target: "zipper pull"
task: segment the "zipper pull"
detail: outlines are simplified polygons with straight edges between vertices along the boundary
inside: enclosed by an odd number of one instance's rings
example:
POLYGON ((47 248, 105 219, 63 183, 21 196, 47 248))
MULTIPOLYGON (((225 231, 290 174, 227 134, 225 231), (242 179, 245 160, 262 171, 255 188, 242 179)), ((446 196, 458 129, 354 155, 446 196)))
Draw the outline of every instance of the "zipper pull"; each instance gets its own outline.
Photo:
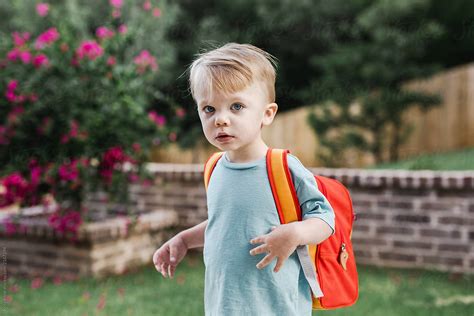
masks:
POLYGON ((341 248, 341 249, 339 257, 339 261, 342 266, 344 270, 347 270, 347 261, 349 257, 349 255, 346 249, 346 247, 345 243, 342 243, 341 248))

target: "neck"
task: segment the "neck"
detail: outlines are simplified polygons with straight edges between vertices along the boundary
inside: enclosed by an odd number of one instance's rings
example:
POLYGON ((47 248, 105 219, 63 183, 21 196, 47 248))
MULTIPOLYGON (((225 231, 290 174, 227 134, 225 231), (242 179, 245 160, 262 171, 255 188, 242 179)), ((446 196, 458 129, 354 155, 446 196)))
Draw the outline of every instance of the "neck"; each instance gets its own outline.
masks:
POLYGON ((243 163, 258 160, 262 158, 267 154, 268 146, 264 143, 262 139, 260 139, 254 143, 248 145, 235 151, 230 151, 232 150, 227 151, 227 155, 228 159, 232 162, 239 163, 243 163))

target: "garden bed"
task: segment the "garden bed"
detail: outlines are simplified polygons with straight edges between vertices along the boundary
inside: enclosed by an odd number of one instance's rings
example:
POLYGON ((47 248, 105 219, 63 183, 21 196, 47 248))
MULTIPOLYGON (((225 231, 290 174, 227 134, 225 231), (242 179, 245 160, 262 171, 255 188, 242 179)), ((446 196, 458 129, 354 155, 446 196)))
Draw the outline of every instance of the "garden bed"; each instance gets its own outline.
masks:
POLYGON ((152 263, 153 252, 167 239, 175 233, 178 217, 174 211, 164 210, 156 210, 151 212, 138 215, 132 220, 126 216, 108 218, 95 222, 83 223, 79 228, 76 240, 71 241, 63 234, 55 230, 49 225, 47 216, 41 215, 20 218, 21 230, 7 235, 4 228, 0 237, 2 248, 3 265, 7 274, 23 277, 60 277, 66 279, 74 279, 85 276, 91 276, 100 277, 113 274, 121 274, 132 268, 152 263))

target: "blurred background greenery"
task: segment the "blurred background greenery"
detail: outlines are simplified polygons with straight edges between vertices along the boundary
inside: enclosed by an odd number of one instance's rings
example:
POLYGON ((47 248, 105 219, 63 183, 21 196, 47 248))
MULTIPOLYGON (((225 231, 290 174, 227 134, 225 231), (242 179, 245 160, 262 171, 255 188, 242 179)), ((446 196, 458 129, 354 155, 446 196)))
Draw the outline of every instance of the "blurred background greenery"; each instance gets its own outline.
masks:
MULTIPOLYGON (((287 1, 265 0, 257 2, 245 0, 235 1, 216 0, 188 1, 124 1, 120 16, 111 19, 111 6, 107 1, 69 0, 48 2, 51 7, 50 15, 39 18, 35 8, 36 1, 18 0, 0 3, 0 31, 3 47, 7 48, 9 35, 15 31, 30 32, 34 36, 53 24, 67 26, 75 40, 92 36, 97 28, 104 25, 114 26, 125 23, 132 32, 120 53, 125 57, 145 48, 158 58, 159 72, 146 83, 147 98, 136 102, 145 103, 148 110, 156 109, 173 124, 174 140, 183 148, 191 148, 203 138, 197 114, 193 109, 193 101, 188 91, 187 78, 184 71, 197 52, 231 41, 253 43, 278 57, 277 102, 281 112, 316 103, 324 115, 311 115, 310 122, 326 150, 320 153, 322 161, 330 165, 330 157, 346 147, 355 146, 374 155, 377 163, 383 162, 382 150, 389 146, 389 162, 398 160, 397 149, 411 131, 400 115, 410 107, 416 106, 426 109, 440 103, 439 95, 401 90, 402 83, 412 79, 423 78, 443 69, 471 62, 474 50, 473 31, 473 2, 461 0, 448 3, 439 0, 395 1, 369 0, 337 1, 287 1), (353 129, 335 141, 326 137, 331 128, 349 126, 363 128, 375 137, 374 141, 369 142, 353 129), (349 115, 349 105, 354 99, 362 103, 361 115, 356 119, 349 115), (339 107, 343 115, 336 117, 329 115, 328 104, 339 107), (188 114, 178 121, 173 121, 177 108, 185 108, 188 114), (382 129, 388 125, 394 126, 397 132, 389 136, 382 129), (156 9, 161 11, 156 19, 146 18, 156 9)), ((122 127, 123 138, 134 129, 122 127)), ((159 143, 163 145, 170 140, 161 136, 159 143)), ((109 135, 103 139, 119 141, 109 135)), ((126 81, 114 82, 115 87, 126 81)))

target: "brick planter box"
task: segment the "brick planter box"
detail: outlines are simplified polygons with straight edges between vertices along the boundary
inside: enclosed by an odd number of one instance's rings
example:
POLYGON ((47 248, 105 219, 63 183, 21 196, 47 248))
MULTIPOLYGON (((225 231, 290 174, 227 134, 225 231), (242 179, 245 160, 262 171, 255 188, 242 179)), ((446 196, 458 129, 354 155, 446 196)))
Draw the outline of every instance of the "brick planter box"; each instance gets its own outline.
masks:
POLYGON ((67 240, 60 234, 54 231, 48 224, 45 216, 26 217, 21 219, 21 223, 25 228, 22 232, 18 232, 13 235, 7 236, 2 233, 0 240, 2 247, 3 264, 6 268, 7 274, 22 277, 57 277, 72 279, 85 276, 101 277, 113 274, 120 274, 136 267, 151 264, 153 252, 166 240, 175 234, 175 227, 177 223, 177 216, 174 211, 166 210, 156 210, 137 216, 136 222, 131 224, 127 218, 112 218, 81 225, 77 241, 73 242, 67 240))

